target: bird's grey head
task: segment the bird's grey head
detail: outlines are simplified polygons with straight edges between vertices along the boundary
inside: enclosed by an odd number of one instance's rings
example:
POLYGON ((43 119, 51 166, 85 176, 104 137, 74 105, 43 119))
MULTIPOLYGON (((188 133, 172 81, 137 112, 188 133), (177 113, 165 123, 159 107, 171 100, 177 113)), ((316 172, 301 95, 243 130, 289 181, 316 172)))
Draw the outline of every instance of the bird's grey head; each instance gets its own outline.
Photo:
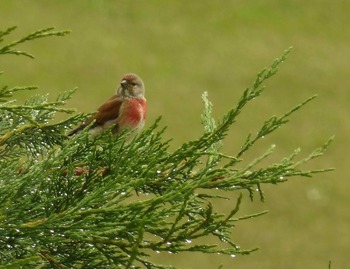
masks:
POLYGON ((144 84, 141 78, 137 75, 133 73, 126 73, 122 78, 119 86, 116 93, 119 96, 127 98, 144 98, 145 90, 144 84))

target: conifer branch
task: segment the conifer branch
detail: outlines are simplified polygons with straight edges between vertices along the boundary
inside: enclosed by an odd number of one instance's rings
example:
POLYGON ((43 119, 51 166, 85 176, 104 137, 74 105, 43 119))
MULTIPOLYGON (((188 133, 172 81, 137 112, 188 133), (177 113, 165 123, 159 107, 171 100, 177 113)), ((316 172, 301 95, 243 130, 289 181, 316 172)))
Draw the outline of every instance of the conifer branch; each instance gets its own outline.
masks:
MULTIPOLYGON (((184 144, 174 151, 169 150, 170 142, 162 139, 165 130, 158 127, 160 118, 132 141, 127 142, 128 132, 115 136, 108 130, 92 138, 84 131, 68 139, 66 133, 71 126, 85 119, 86 115, 73 115, 60 122, 52 121, 58 111, 68 114, 73 111, 62 107, 73 94, 74 90, 60 94, 55 101, 49 101, 47 96, 36 95, 19 105, 12 99, 16 91, 34 88, 28 87, 0 88, 0 266, 16 267, 20 266, 66 268, 113 268, 117 266, 125 268, 175 268, 170 266, 155 264, 152 260, 152 253, 169 252, 174 254, 184 252, 219 253, 225 255, 245 255, 257 250, 257 248, 242 249, 231 237, 236 223, 267 213, 266 211, 246 216, 239 214, 245 190, 252 199, 257 194, 264 200, 263 188, 265 184, 278 184, 297 176, 309 177, 329 169, 304 170, 302 165, 322 156, 333 138, 304 158, 298 160, 299 149, 275 163, 263 164, 273 152, 274 145, 267 149, 265 153, 251 160, 243 158, 258 140, 274 131, 289 121, 289 117, 314 98, 308 99, 280 117, 273 116, 265 122, 255 136, 249 135, 238 153, 226 154, 220 152, 223 142, 231 126, 249 102, 264 92, 263 83, 277 72, 280 64, 286 59, 289 49, 282 56, 274 61, 270 67, 260 72, 251 87, 245 90, 235 106, 220 120, 214 120, 212 116, 213 105, 209 101, 207 92, 203 94, 204 110, 202 114, 203 134, 197 139, 184 144), (217 199, 234 200, 231 211, 223 213, 217 208, 217 199), (198 239, 215 238, 216 243, 206 244, 198 239)), ((51 27, 29 35, 0 49, 0 54, 13 54, 30 56, 13 48, 19 44, 42 37, 66 35, 66 32, 54 32, 51 27)), ((12 27, 0 33, 0 42, 16 28, 12 27)))
POLYGON ((3 103, 8 101, 8 100, 4 98, 8 98, 13 97, 13 93, 17 92, 18 91, 31 90, 35 90, 38 88, 34 86, 18 87, 8 88, 7 86, 3 86, 0 90, 0 103, 3 103), (3 98, 5 99, 2 99, 3 98))
MULTIPOLYGON (((16 41, 14 41, 2 47, 0 47, 0 54, 8 54, 21 55, 26 56, 30 58, 34 58, 35 57, 31 54, 27 52, 14 49, 16 46, 22 43, 45 37, 54 36, 64 36, 71 32, 69 31, 54 31, 55 27, 50 27, 44 29, 38 30, 16 41)), ((13 26, 4 31, 0 31, 0 43, 3 42, 3 37, 9 34, 17 28, 16 26, 13 26)))

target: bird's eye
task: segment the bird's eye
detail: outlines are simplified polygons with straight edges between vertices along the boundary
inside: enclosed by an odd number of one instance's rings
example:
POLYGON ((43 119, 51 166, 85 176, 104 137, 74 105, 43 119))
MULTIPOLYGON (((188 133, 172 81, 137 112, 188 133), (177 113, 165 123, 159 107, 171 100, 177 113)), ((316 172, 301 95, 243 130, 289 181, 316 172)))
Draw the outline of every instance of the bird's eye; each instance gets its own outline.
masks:
POLYGON ((131 86, 136 86, 138 84, 134 82, 130 83, 133 85, 131 86))

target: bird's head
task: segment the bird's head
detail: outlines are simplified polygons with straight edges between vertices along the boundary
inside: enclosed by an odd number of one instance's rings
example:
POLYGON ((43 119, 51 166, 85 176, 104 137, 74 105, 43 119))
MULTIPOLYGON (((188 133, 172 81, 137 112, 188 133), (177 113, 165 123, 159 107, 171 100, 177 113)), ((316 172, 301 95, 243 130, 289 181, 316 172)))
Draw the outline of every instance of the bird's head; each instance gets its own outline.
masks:
POLYGON ((133 73, 127 73, 129 74, 125 74, 122 78, 119 86, 116 93, 119 96, 129 98, 144 98, 145 90, 144 84, 141 78, 137 75, 133 73))

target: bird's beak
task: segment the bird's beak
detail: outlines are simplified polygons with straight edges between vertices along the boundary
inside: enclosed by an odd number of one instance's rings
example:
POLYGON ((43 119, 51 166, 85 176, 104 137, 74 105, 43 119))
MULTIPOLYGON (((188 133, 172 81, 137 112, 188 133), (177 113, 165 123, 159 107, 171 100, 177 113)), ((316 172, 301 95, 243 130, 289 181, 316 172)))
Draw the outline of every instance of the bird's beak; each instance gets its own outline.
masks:
POLYGON ((121 86, 124 87, 127 85, 127 80, 122 80, 120 83, 121 86))

